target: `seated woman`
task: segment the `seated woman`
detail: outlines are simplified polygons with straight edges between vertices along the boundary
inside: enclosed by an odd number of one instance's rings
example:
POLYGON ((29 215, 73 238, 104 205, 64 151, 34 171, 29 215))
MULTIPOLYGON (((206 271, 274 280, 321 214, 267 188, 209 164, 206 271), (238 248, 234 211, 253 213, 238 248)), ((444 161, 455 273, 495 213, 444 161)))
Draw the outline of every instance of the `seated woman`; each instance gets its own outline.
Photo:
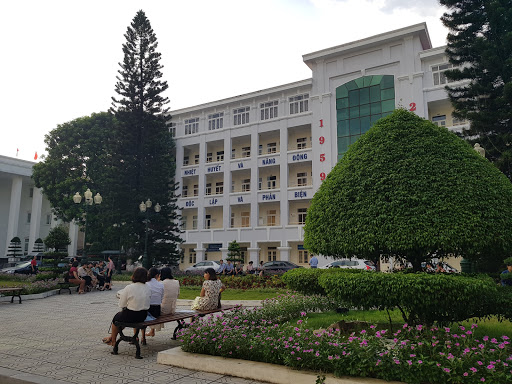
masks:
POLYGON ((68 282, 72 284, 76 284, 79 285, 79 294, 82 294, 86 292, 84 290, 85 288, 86 281, 82 279, 78 276, 78 268, 77 270, 78 265, 78 261, 74 261, 69 271, 68 276, 68 282))
POLYGON ((150 307, 150 301, 151 291, 149 287, 145 284, 148 277, 148 271, 142 267, 138 267, 134 272, 131 279, 132 283, 127 286, 116 294, 119 298, 119 305, 122 309, 122 311, 117 313, 112 320, 112 328, 111 335, 103 339, 104 343, 114 346, 120 329, 115 324, 115 322, 135 323, 144 322, 147 316, 147 312, 150 307))
POLYGON ((192 305, 192 309, 199 310, 210 310, 217 309, 220 305, 220 295, 225 289, 225 287, 220 280, 218 280, 214 268, 207 268, 204 273, 204 282, 201 291, 200 296, 195 299, 192 305))
POLYGON ((244 274, 243 268, 243 264, 241 262, 237 262, 237 263, 234 270, 234 274, 240 276, 244 274))
POLYGON ((254 274, 255 271, 253 265, 253 261, 249 261, 249 262, 246 268, 246 273, 249 274, 254 274))
MULTIPOLYGON (((146 284, 150 289, 151 293, 150 300, 150 307, 148 311, 154 318, 158 318, 161 313, 161 305, 164 293, 164 287, 160 281, 160 272, 157 268, 153 267, 149 269, 148 276, 148 280, 146 284)), ((143 330, 142 339, 144 342, 145 338, 145 330, 143 330)))
MULTIPOLYGON (((163 284, 164 290, 161 306, 161 315, 174 314, 176 310, 176 305, 180 292, 179 281, 174 279, 173 277, 171 268, 165 266, 160 272, 160 280, 163 284)), ((164 323, 159 325, 151 326, 151 330, 145 335, 150 336, 155 336, 155 331, 159 331, 164 327, 164 323)))

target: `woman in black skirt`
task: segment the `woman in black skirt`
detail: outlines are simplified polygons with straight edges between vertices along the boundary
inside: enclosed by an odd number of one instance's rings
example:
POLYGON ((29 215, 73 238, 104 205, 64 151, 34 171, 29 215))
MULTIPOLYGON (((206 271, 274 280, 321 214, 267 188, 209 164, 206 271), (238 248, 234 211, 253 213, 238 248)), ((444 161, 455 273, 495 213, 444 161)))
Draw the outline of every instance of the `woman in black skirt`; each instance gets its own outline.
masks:
POLYGON ((112 322, 112 330, 111 335, 103 339, 104 343, 114 346, 116 341, 119 330, 115 323, 116 321, 130 323, 137 323, 145 321, 150 304, 150 298, 151 292, 149 287, 145 284, 148 276, 148 272, 144 267, 136 268, 132 276, 132 283, 117 293, 117 296, 120 300, 119 305, 123 310, 115 315, 112 322))

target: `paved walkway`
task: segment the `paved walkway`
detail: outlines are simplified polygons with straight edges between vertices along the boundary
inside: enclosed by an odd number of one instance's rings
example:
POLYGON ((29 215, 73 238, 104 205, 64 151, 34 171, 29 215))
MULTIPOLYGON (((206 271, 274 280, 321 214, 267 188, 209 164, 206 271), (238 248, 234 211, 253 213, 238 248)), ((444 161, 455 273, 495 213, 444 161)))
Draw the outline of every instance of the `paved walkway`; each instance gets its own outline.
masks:
POLYGON ((118 356, 111 355, 112 348, 102 343, 101 339, 108 335, 108 330, 111 319, 118 310, 115 292, 124 285, 114 284, 113 291, 93 292, 82 295, 65 293, 38 300, 25 300, 22 304, 0 303, 0 383, 22 384, 27 383, 56 384, 72 383, 81 384, 122 384, 143 383, 204 384, 215 383, 240 384, 259 383, 254 381, 156 364, 157 352, 179 346, 177 342, 171 339, 175 323, 167 324, 165 329, 157 333, 154 338, 148 338, 148 345, 141 347, 142 361, 134 358, 136 348, 125 343, 120 344, 118 356))

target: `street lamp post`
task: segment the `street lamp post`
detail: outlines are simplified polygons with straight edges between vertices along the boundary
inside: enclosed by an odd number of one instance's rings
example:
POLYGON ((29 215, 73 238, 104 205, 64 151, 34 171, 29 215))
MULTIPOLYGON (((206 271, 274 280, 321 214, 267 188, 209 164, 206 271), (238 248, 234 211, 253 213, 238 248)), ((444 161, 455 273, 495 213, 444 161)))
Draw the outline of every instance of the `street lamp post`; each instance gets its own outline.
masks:
MULTIPOLYGON (((140 212, 145 214, 145 242, 143 258, 143 265, 146 269, 150 269, 149 261, 147 253, 148 233, 148 226, 149 218, 148 220, 149 208, 153 207, 152 206, 152 202, 149 198, 145 203, 143 202, 139 203, 139 208, 140 212)), ((161 206, 157 203, 154 208, 155 213, 159 213, 161 209, 161 206)))
MULTIPOLYGON (((84 244, 82 257, 82 261, 87 260, 86 245, 86 237, 87 221, 87 217, 88 207, 94 204, 99 205, 102 201, 102 197, 98 192, 93 199, 92 193, 89 188, 88 188, 84 194, 85 213, 84 226, 84 244)), ((82 196, 77 191, 73 197, 74 204, 80 204, 82 200, 82 196)))

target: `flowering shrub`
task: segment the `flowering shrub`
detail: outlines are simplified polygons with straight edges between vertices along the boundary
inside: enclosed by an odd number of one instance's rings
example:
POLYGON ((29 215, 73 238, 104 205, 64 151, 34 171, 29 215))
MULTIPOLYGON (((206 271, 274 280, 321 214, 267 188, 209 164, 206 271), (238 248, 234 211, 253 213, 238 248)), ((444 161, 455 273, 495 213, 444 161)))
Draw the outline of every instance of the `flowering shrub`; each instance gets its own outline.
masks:
POLYGON ((63 278, 57 278, 53 273, 49 272, 41 272, 36 275, 14 274, 0 274, 0 280, 5 281, 9 281, 22 282, 22 284, 15 285, 23 288, 22 294, 32 294, 44 292, 58 288, 58 282, 63 282, 63 278))
POLYGON ((337 330, 313 331, 307 327, 306 310, 301 313, 302 319, 293 324, 282 322, 291 318, 288 313, 296 312, 300 305, 316 310, 333 305, 328 300, 296 295, 268 300, 263 307, 250 310, 240 308, 232 312, 198 319, 180 333, 183 351, 259 361, 289 366, 295 368, 334 373, 335 375, 366 376, 389 380, 398 380, 413 384, 428 383, 432 384, 459 383, 512 383, 512 352, 508 337, 504 336, 500 340, 484 337, 478 341, 473 335, 474 324, 470 329, 459 327, 455 329, 443 328, 427 328, 421 325, 413 327, 407 325, 392 335, 373 326, 350 335, 343 335, 337 330), (281 306, 281 314, 276 310, 281 306))
MULTIPOLYGON (((266 275, 262 276, 254 275, 246 275, 244 276, 220 276, 221 281, 227 288, 234 289, 250 289, 271 288, 276 289, 287 287, 279 275, 266 275)), ((180 282, 180 286, 201 286, 204 280, 203 275, 186 275, 181 277, 176 277, 180 282)))

